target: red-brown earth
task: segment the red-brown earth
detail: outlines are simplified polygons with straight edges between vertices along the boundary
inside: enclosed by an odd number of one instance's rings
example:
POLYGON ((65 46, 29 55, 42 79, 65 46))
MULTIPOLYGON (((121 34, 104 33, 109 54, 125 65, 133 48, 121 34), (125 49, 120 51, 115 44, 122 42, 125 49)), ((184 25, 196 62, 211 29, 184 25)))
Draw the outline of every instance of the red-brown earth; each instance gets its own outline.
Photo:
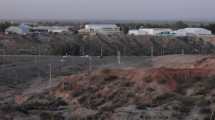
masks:
POLYGON ((23 96, 17 96, 16 101, 17 105, 13 111, 7 112, 8 117, 10 112, 14 115, 21 112, 23 118, 27 118, 36 114, 38 118, 43 120, 48 119, 57 119, 86 120, 125 120, 156 119, 173 119, 177 120, 182 119, 188 120, 189 119, 208 119, 213 118, 213 114, 215 102, 215 71, 213 67, 215 64, 215 57, 207 57, 193 63, 191 68, 165 68, 163 67, 159 68, 143 69, 127 68, 103 69, 97 70, 91 73, 83 73, 76 75, 67 76, 55 87, 45 90, 40 93, 23 96))

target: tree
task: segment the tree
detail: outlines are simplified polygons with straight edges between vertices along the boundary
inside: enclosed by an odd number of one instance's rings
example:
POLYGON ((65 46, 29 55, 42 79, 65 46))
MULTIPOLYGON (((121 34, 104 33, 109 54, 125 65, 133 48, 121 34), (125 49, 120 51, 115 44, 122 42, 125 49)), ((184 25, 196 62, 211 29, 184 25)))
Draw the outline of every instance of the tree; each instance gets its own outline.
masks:
POLYGON ((212 31, 213 34, 215 34, 215 24, 211 24, 207 25, 203 28, 205 28, 212 31))
POLYGON ((179 21, 175 23, 174 28, 176 29, 180 29, 188 27, 188 25, 182 21, 179 21))
POLYGON ((10 22, 2 22, 4 23, 0 23, 0 32, 5 32, 6 29, 12 25, 10 22))
POLYGON ((129 31, 129 25, 119 24, 117 24, 120 28, 123 33, 127 34, 129 31))

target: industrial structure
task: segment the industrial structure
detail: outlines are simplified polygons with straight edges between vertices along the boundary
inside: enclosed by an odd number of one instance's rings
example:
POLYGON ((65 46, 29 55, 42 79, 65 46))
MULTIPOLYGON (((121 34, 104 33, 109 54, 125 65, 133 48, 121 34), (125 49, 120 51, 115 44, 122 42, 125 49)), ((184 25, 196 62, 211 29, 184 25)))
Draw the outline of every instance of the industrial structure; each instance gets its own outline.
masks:
POLYGON ((31 32, 32 32, 36 33, 34 32, 45 33, 43 32, 50 33, 57 33, 68 32, 69 31, 69 27, 65 26, 36 26, 38 27, 33 27, 31 28, 31 32))
POLYGON ((128 34, 131 35, 170 35, 173 31, 173 30, 166 28, 141 28, 137 30, 129 30, 128 34))
POLYGON ((31 33, 58 33, 69 32, 69 26, 30 26, 26 24, 21 24, 18 26, 11 26, 4 31, 8 34, 10 33, 24 35, 31 33))
POLYGON ((11 26, 5 30, 6 34, 18 34, 23 35, 27 34, 30 30, 30 26, 29 26, 25 24, 21 24, 18 26, 11 26))
POLYGON ((177 36, 205 36, 212 35, 212 32, 206 29, 202 28, 183 28, 185 29, 181 29, 174 31, 174 34, 177 36))
POLYGON ((89 24, 85 25, 85 29, 84 27, 85 32, 91 33, 106 34, 116 34, 120 33, 120 27, 116 26, 118 25, 112 24, 89 24))
POLYGON ((11 26, 5 30, 5 33, 8 34, 19 34, 21 35, 24 34, 22 35, 26 34, 22 31, 23 30, 18 27, 14 26, 11 26))
POLYGON ((202 28, 187 28, 181 29, 174 31, 168 28, 141 28, 137 30, 129 30, 128 34, 131 35, 137 35, 135 36, 142 35, 146 35, 157 36, 155 35, 160 36, 207 36, 212 35, 212 32, 206 29, 202 28))
MULTIPOLYGON (((108 35, 113 34, 117 34, 121 33, 120 29, 121 28, 114 24, 87 24, 83 27, 76 28, 69 26, 40 26, 24 24, 21 24, 17 26, 11 26, 5 30, 5 33, 9 34, 10 33, 24 35, 34 33, 55 33, 74 32, 79 32, 79 34, 88 34, 92 35, 101 34, 108 35), (79 29, 82 28, 84 28, 83 29, 79 29)), ((132 35, 139 36, 143 35, 158 36, 208 36, 212 35, 212 31, 208 30, 204 28, 186 28, 173 31, 172 29, 168 28, 147 28, 141 27, 138 29, 133 29, 128 31, 128 35, 132 35)))

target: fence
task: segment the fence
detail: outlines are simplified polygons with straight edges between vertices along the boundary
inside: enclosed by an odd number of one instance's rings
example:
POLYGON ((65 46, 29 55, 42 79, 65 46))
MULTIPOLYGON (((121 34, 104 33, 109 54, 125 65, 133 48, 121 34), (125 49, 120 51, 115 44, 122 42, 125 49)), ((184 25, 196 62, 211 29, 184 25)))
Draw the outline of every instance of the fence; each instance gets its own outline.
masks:
POLYGON ((128 67, 126 66, 132 65, 138 64, 136 63, 142 59, 145 60, 146 64, 150 64, 149 59, 147 60, 148 57, 140 57, 132 56, 128 57, 124 56, 125 57, 117 56, 102 57, 92 56, 94 57, 86 56, 54 56, 34 55, 0 55, 0 85, 7 85, 13 87, 19 87, 19 83, 20 84, 26 83, 26 85, 31 81, 35 79, 39 79, 49 81, 49 82, 54 78, 56 77, 70 75, 82 72, 90 72, 96 69, 103 68, 128 67))
MULTIPOLYGON (((77 53, 77 51, 74 53, 73 49, 69 49, 64 52, 63 55, 80 56, 88 55, 97 56, 116 56, 120 51, 120 55, 123 56, 162 56, 166 55, 185 54, 198 54, 202 55, 209 54, 213 54, 215 53, 215 49, 206 48, 199 46, 200 47, 184 48, 179 48, 181 47, 175 48, 156 47, 142 48, 143 49, 135 48, 129 48, 123 47, 118 49, 114 49, 108 50, 104 48, 101 47, 100 49, 95 48, 95 50, 92 49, 88 50, 83 47, 80 47, 80 49, 77 53)), ((46 55, 48 56, 52 54, 49 50, 49 53, 48 50, 44 50, 46 51, 45 54, 43 49, 43 53, 40 48, 36 48, 32 49, 11 49, 13 50, 5 49, 0 49, 0 55, 46 55)))

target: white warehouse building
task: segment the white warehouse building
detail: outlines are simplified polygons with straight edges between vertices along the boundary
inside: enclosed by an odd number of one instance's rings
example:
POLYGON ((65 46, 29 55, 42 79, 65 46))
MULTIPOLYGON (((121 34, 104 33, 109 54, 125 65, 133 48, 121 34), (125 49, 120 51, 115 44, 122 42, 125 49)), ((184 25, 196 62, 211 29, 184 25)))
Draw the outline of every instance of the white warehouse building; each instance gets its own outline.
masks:
POLYGON ((128 34, 131 35, 165 35, 163 34, 168 35, 172 33, 172 30, 167 28, 141 28, 138 30, 129 30, 128 34))
POLYGON ((85 25, 85 28, 86 32, 92 33, 107 34, 116 34, 120 33, 120 27, 116 26, 118 25, 112 24, 89 24, 85 25))
POLYGON ((49 33, 47 32, 52 33, 59 33, 68 32, 69 31, 69 27, 65 26, 36 26, 38 27, 34 27, 30 30, 33 32, 46 32, 49 33))
POLYGON ((8 34, 12 33, 13 34, 25 35, 26 33, 20 28, 16 26, 11 26, 5 30, 5 33, 8 34))
POLYGON ((14 34, 25 35, 30 32, 29 31, 29 30, 31 27, 23 23, 18 26, 11 26, 9 27, 5 30, 6 34, 13 33, 14 34))
POLYGON ((212 35, 212 32, 206 29, 202 28, 183 28, 185 29, 181 29, 174 31, 174 34, 177 36, 203 36, 212 35))

